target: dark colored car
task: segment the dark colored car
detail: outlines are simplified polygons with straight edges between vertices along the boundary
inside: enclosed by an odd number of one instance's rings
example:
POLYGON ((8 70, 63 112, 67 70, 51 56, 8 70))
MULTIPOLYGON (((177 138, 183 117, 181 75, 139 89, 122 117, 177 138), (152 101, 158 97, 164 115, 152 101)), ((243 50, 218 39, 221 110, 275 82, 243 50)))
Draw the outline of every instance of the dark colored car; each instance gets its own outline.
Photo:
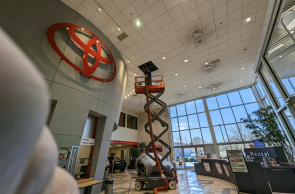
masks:
POLYGON ((126 169, 127 165, 126 161, 125 160, 121 160, 119 161, 114 161, 114 173, 116 169, 117 170, 120 170, 122 172, 126 169))

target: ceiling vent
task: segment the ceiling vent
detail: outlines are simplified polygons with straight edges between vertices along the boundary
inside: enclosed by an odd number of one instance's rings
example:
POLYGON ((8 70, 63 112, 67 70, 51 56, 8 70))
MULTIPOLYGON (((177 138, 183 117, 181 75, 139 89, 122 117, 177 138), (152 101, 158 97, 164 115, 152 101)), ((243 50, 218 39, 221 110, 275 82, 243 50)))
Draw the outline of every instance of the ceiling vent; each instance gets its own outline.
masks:
POLYGON ((151 72, 158 70, 158 68, 154 65, 155 64, 151 61, 148 62, 143 64, 137 67, 144 72, 144 69, 147 69, 151 72))
POLYGON ((128 35, 124 32, 117 37, 120 41, 121 41, 128 37, 128 35))
POLYGON ((202 37, 203 37, 204 33, 203 35, 203 30, 201 29, 197 29, 199 30, 194 31, 192 34, 194 40, 196 40, 202 37))

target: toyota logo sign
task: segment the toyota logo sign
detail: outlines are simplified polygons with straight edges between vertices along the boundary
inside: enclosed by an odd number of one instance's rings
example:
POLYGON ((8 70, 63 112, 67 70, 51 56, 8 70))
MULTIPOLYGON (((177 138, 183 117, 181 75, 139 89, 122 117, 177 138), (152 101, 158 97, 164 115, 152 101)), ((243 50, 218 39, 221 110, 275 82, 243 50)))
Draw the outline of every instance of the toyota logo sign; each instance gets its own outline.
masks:
POLYGON ((81 27, 74 24, 64 23, 58 23, 49 27, 47 33, 47 37, 51 46, 60 57, 75 69, 84 75, 95 80, 103 82, 109 82, 115 79, 116 73, 116 64, 111 52, 105 44, 96 36, 91 32, 81 27), (66 28, 67 32, 70 37, 83 52, 83 60, 82 58, 83 65, 83 69, 76 65, 71 61, 61 52, 56 43, 54 36, 57 31, 62 28, 66 28), (100 62, 109 65, 113 65, 113 72, 111 76, 105 79, 94 76, 93 74, 97 69, 100 62), (77 36, 76 31, 84 32, 89 34, 91 38, 86 44, 77 36), (102 57, 102 45, 108 52, 108 58, 102 57), (88 55, 94 58, 93 64, 89 67, 88 60, 88 55), (97 48, 97 53, 93 48, 94 44, 97 48))

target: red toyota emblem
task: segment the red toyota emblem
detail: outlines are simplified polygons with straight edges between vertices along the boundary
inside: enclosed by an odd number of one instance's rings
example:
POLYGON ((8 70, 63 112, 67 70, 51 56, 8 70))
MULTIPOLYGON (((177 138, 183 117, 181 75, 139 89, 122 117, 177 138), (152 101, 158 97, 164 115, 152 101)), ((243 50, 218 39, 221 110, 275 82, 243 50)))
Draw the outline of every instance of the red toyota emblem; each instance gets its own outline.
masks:
POLYGON ((47 33, 47 37, 51 46, 55 51, 61 58, 61 59, 65 61, 74 68, 86 76, 93 79, 104 82, 109 82, 115 79, 116 73, 116 64, 111 52, 105 44, 96 36, 91 32, 79 26, 73 24, 65 23, 58 23, 49 27, 47 33), (59 49, 56 43, 54 38, 55 32, 62 28, 66 28, 69 35, 73 41, 80 46, 84 50, 83 57, 82 62, 83 60, 83 69, 80 68, 68 59, 59 49), (96 76, 92 75, 98 68, 100 62, 105 63, 103 64, 113 65, 113 72, 112 76, 106 79, 96 77, 96 76), (84 31, 92 36, 88 43, 86 45, 77 35, 75 31, 78 29, 84 31), (106 48, 109 54, 109 58, 102 57, 102 44, 106 48), (95 60, 94 64, 91 66, 88 65, 88 55, 91 55, 95 60), (93 45, 97 45, 97 52, 91 49, 93 45))

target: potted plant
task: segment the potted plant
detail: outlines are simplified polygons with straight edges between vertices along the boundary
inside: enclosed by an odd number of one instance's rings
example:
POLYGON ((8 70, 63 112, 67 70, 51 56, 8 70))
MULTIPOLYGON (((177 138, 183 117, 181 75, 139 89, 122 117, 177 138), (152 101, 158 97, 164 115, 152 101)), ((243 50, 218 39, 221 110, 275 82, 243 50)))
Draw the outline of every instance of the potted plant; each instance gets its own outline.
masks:
POLYGON ((293 151, 288 140, 288 139, 284 133, 280 128, 278 124, 276 115, 271 106, 269 106, 265 108, 260 108, 259 110, 252 112, 251 116, 252 115, 253 115, 255 119, 253 119, 248 113, 247 118, 242 118, 241 121, 245 122, 245 127, 250 130, 251 130, 253 135, 257 138, 259 139, 263 139, 265 143, 269 146, 281 146, 284 151, 290 162, 294 162, 294 156, 293 151))

